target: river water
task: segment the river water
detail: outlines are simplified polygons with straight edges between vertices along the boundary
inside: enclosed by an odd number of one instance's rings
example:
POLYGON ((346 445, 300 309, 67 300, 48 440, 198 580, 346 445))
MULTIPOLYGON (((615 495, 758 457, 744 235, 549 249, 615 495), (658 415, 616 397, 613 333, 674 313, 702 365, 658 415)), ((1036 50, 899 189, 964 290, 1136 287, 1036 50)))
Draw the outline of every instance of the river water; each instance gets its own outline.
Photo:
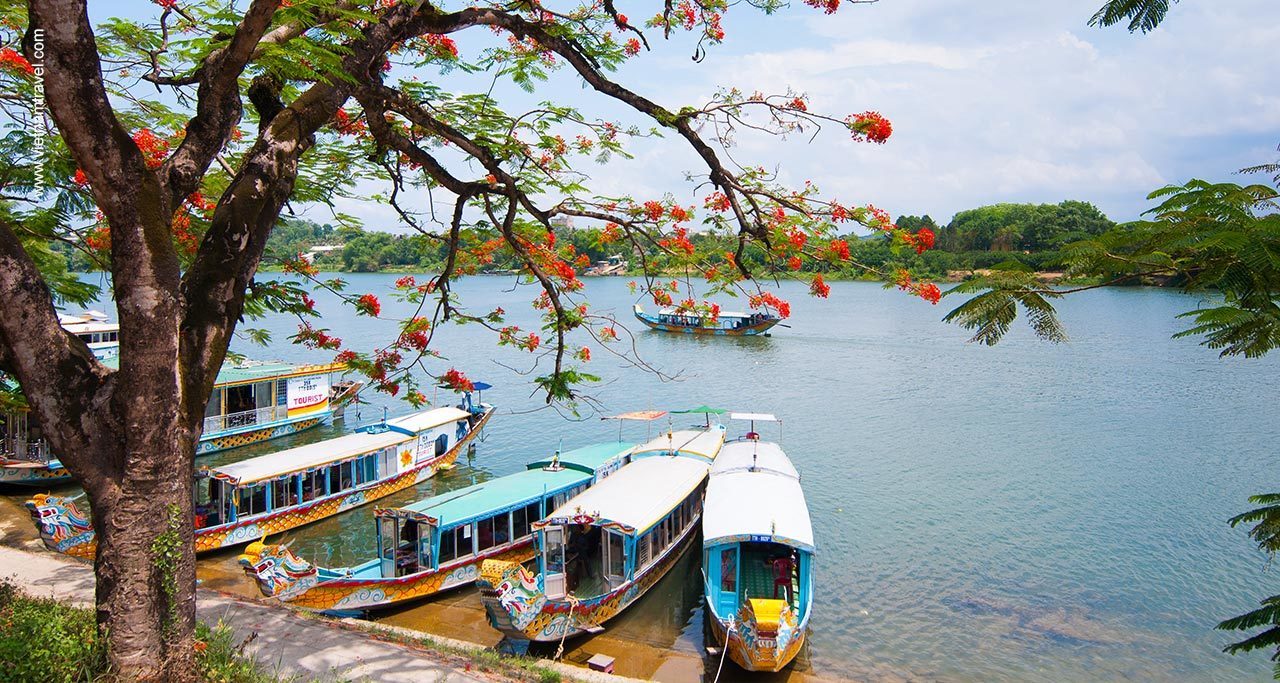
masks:
MULTIPOLYGON (((1174 316, 1197 305, 1197 298, 1161 289, 1098 290, 1071 296, 1060 307, 1072 341, 1057 346, 1035 340, 1021 325, 994 349, 967 344, 965 331, 938 321, 945 310, 873 283, 833 283, 830 300, 811 299, 798 284, 783 285, 793 304, 793 317, 766 339, 699 339, 633 329, 638 356, 673 378, 638 369, 596 347, 589 368, 603 380, 587 392, 602 412, 710 405, 782 416, 781 442, 801 473, 818 540, 817 590, 809 647, 791 679, 929 679, 963 681, 1162 680, 1260 680, 1270 672, 1264 655, 1230 657, 1219 651, 1231 636, 1211 629, 1217 621, 1250 608, 1277 587, 1242 529, 1231 530, 1224 521, 1274 482, 1274 446, 1280 433, 1273 401, 1280 358, 1223 361, 1191 340, 1170 339, 1181 326, 1174 316)), ((513 472, 556 449, 617 437, 617 427, 587 405, 578 419, 545 409, 529 383, 530 354, 494 346, 492 334, 475 326, 443 326, 435 343, 451 365, 496 386, 483 397, 500 408, 473 455, 452 471, 383 504, 393 504, 513 472)), ((697 560, 692 555, 651 594, 597 637, 571 644, 570 660, 601 651, 618 657, 618 672, 673 681, 698 679, 718 662, 702 660, 697 560)), ((291 533, 300 554, 333 566, 362 561, 374 551, 371 510, 366 507, 291 533)), ((376 616, 380 620, 486 644, 496 642, 471 591, 461 590, 423 604, 376 616)), ((456 286, 465 305, 480 313, 501 305, 519 324, 533 324, 532 290, 503 277, 475 277, 456 286)), ((388 341, 393 324, 361 318, 320 294, 323 325, 358 349, 388 341)), ((236 349, 253 357, 302 361, 327 357, 285 343, 297 322, 280 317, 245 325, 272 329, 276 341, 268 350, 237 342, 236 349)), ((632 301, 625 279, 594 279, 584 290, 593 307, 629 321, 632 301)), ((254 592, 230 553, 201 559, 201 575, 209 586, 254 592)), ((409 308, 389 296, 396 275, 347 275, 351 292, 380 294, 386 316, 405 315, 409 308)), ((334 435, 342 423, 267 445, 221 454, 225 461, 334 435)), ((347 414, 350 422, 408 411, 407 405, 365 392, 371 403, 347 414)), ((646 427, 629 426, 622 436, 642 441, 646 427)), ((721 680, 781 680, 749 677, 735 670, 721 680)))

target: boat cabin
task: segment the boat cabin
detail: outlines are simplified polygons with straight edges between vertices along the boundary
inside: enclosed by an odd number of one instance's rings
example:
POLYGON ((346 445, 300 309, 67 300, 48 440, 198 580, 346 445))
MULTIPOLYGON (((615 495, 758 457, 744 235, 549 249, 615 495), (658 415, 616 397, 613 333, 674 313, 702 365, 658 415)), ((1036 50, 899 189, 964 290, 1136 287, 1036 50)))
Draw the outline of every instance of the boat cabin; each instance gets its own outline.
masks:
POLYGON ((376 482, 389 479, 423 462, 443 455, 468 434, 473 413, 452 407, 428 410, 361 428, 355 433, 316 443, 200 471, 195 483, 196 529, 238 522, 248 517, 273 513, 328 496, 358 489, 376 482))
POLYGON ((763 313, 753 313, 723 312, 714 319, 707 317, 678 312, 674 309, 661 309, 656 316, 658 323, 676 326, 711 329, 735 330, 768 320, 769 316, 763 313))
POLYGON ((117 356, 119 351, 119 324, 107 322, 108 317, 104 312, 90 310, 75 315, 58 313, 59 321, 62 327, 76 336, 87 345, 96 358, 103 359, 117 356))
POLYGON ((708 602, 718 620, 737 615, 740 608, 750 600, 786 600, 803 624, 812 601, 812 572, 814 541, 810 518, 797 471, 776 443, 748 440, 730 442, 724 446, 712 467, 706 494, 703 522, 703 564, 706 573, 708 602))
POLYGON ((541 587, 548 599, 562 599, 569 591, 580 597, 603 595, 651 569, 678 546, 697 521, 708 463, 699 457, 651 456, 634 460, 606 479, 557 507, 546 519, 535 524, 540 552, 538 561, 541 587))
POLYGON ((634 444, 615 442, 584 447, 529 464, 527 470, 432 497, 401 508, 380 509, 376 511, 380 572, 384 578, 404 576, 470 560, 474 561, 531 540, 533 524, 599 480, 615 472, 627 461, 634 444))
POLYGON ((206 407, 203 436, 218 435, 258 429, 272 424, 326 416, 332 411, 330 374, 347 368, 342 364, 327 364, 300 366, 272 362, 268 363, 248 361, 237 365, 225 365, 220 372, 206 407))

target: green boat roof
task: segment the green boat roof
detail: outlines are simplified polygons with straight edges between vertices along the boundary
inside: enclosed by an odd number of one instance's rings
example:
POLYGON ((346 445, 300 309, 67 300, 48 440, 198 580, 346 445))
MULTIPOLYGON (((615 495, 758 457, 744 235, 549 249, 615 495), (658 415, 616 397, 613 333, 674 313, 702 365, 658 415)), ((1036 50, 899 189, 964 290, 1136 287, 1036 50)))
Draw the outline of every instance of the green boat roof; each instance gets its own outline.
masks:
POLYGON ((557 471, 532 469, 501 477, 412 503, 399 509, 425 515, 439 520, 440 526, 448 526, 471 519, 486 517, 523 506, 545 494, 573 487, 591 480, 592 474, 567 468, 557 471))
MULTIPOLYGON (((346 366, 342 364, 292 364, 279 361, 248 361, 241 365, 224 364, 216 379, 216 386, 233 385, 291 377, 321 374, 345 370, 346 366)), ((118 369, 120 357, 116 356, 99 361, 104 365, 113 369, 118 369)))
MULTIPOLYGON (((593 473, 611 460, 624 454, 637 445, 633 443, 623 442, 604 442, 579 448, 565 452, 560 455, 560 463, 565 467, 589 473, 593 473)), ((550 464, 553 458, 549 457, 542 460, 533 462, 528 465, 528 469, 539 469, 550 464)))

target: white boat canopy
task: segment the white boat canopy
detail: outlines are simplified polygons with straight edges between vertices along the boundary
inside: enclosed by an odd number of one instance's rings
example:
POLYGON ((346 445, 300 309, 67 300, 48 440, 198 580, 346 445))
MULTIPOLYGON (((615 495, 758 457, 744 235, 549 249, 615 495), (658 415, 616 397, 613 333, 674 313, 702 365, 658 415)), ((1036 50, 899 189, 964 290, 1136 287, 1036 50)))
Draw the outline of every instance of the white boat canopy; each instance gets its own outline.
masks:
POLYGON ((387 421, 387 425, 397 428, 377 433, 360 432, 209 469, 212 476, 241 484, 266 480, 330 464, 412 440, 417 433, 467 417, 468 413, 452 406, 423 411, 387 421))
POLYGON ((356 433, 209 469, 212 476, 239 484, 244 484, 271 479, 325 465, 410 441, 414 438, 398 431, 389 430, 377 433, 356 433))
POLYGON ((739 413, 735 412, 730 414, 730 419, 744 421, 758 421, 781 422, 777 417, 772 414, 760 413, 739 413))
POLYGON ((389 420, 387 424, 410 432, 417 433, 451 422, 455 422, 469 417, 469 413, 456 407, 440 407, 389 420))
POLYGON ((712 470, 704 503, 703 524, 704 547, 747 541, 770 541, 810 552, 814 551, 814 540, 809 512, 796 470, 784 453, 776 444, 765 442, 732 442, 723 448, 712 470))
POLYGON ((714 427, 710 429, 682 430, 670 431, 652 439, 637 448, 632 455, 633 460, 646 455, 683 453, 699 456, 713 461, 724 443, 725 435, 723 428, 714 427))
POLYGON ((642 460, 634 461, 565 503, 535 526, 539 528, 552 524, 590 523, 598 526, 617 527, 628 533, 641 534, 659 522, 703 482, 710 465, 698 459, 679 457, 652 457, 642 460))

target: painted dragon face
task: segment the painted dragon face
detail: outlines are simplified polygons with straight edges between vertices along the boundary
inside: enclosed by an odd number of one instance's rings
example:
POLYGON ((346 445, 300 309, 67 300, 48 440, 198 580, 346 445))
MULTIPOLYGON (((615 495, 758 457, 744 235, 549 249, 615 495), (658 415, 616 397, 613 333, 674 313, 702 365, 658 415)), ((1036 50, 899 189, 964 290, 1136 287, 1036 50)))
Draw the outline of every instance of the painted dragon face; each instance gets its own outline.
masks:
POLYGON ((47 546, 56 550, 58 544, 83 533, 92 531, 92 527, 86 515, 80 512, 74 502, 68 498, 46 494, 37 494, 24 503, 47 546))
POLYGON ((248 545, 238 560, 246 574, 255 578, 263 595, 287 600, 308 590, 318 582, 318 569, 310 563, 292 553, 288 546, 283 544, 268 544, 258 541, 248 545))

